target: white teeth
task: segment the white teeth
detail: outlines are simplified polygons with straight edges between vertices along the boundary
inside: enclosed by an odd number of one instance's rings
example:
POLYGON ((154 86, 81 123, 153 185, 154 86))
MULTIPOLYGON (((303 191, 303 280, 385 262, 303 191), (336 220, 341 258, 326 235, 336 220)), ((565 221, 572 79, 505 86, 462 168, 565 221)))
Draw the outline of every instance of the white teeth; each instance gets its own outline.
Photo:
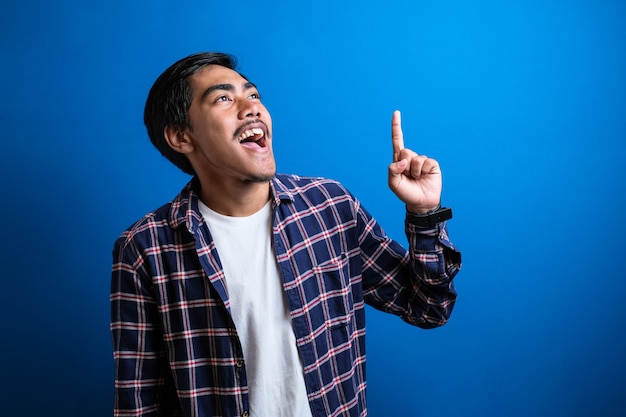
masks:
POLYGON ((253 136, 257 136, 257 140, 264 136, 263 130, 260 128, 252 128, 254 129, 247 130, 240 135, 239 140, 241 142, 253 136))

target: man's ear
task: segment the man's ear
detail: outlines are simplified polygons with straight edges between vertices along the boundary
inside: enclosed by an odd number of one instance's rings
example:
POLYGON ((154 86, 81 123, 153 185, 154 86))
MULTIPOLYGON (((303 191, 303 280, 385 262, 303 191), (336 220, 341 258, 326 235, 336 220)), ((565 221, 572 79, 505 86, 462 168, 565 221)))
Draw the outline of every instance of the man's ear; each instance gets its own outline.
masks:
POLYGON ((178 128, 171 126, 166 126, 164 129, 164 135, 165 139, 170 147, 174 150, 180 153, 185 154, 190 153, 195 150, 195 147, 193 139, 188 129, 182 130, 178 128))

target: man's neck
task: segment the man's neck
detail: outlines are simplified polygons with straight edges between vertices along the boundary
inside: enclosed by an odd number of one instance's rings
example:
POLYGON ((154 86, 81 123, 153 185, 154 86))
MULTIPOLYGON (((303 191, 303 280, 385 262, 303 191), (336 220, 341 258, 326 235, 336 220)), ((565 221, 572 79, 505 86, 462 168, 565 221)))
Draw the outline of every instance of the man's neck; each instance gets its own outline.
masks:
POLYGON ((241 217, 249 216, 257 212, 266 204, 270 197, 270 185, 269 181, 263 182, 257 182, 233 181, 227 184, 225 183, 217 184, 213 182, 200 179, 201 189, 199 194, 201 201, 215 212, 228 216, 241 217))

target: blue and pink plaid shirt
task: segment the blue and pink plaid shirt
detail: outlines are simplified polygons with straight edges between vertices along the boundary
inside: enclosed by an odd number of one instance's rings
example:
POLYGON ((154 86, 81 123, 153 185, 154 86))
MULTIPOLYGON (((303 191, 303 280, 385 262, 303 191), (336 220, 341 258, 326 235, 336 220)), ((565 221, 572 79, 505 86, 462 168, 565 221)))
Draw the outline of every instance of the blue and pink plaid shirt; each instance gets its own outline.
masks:
MULTIPOLYGON (((313 416, 366 416, 365 341, 365 304, 399 316, 408 323, 424 328, 440 326, 448 320, 456 298, 452 279, 460 268, 461 256, 448 239, 444 222, 431 229, 420 228, 405 220, 410 251, 388 237, 377 223, 351 194, 339 183, 325 179, 278 175, 272 181, 273 243, 299 352, 303 362, 305 382, 313 416)), ((114 245, 111 296, 111 323, 116 369, 115 394, 115 416, 248 416, 250 411, 245 358, 229 311, 228 280, 221 267, 218 252, 198 207, 197 180, 192 180, 172 202, 147 215, 122 234, 114 245)))

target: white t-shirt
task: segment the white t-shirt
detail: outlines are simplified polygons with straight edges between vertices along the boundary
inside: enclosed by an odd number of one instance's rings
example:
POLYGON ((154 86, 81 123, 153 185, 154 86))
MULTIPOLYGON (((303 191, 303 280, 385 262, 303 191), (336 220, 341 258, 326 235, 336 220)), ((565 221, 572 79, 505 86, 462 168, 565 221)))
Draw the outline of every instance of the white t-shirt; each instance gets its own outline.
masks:
POLYGON ((272 244, 271 207, 269 201, 259 212, 247 217, 229 217, 215 212, 200 202, 200 211, 206 220, 224 270, 232 317, 243 348, 250 394, 250 415, 261 417, 280 417, 311 416, 304 380, 303 366, 297 350, 292 325, 272 244))

